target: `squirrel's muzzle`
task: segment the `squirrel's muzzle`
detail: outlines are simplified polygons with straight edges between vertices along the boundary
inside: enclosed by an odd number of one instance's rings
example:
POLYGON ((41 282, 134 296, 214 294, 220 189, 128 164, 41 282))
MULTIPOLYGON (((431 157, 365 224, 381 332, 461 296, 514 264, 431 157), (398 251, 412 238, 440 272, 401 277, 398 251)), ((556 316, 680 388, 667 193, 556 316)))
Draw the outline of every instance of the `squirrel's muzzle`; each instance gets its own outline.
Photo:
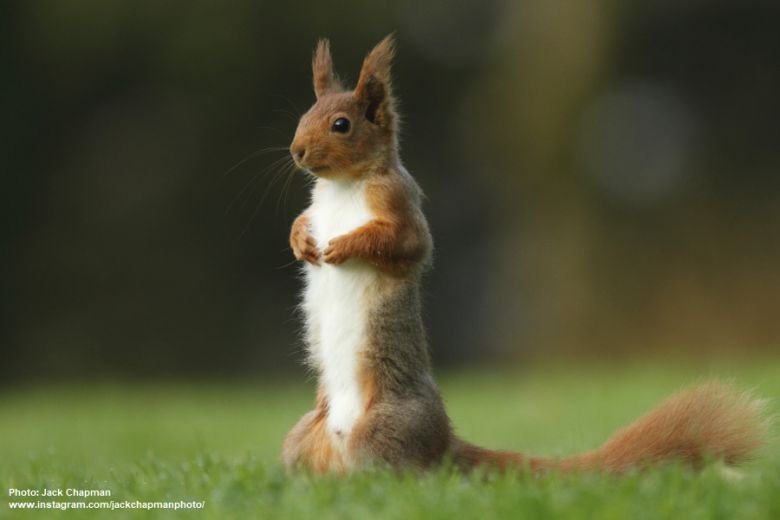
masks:
POLYGON ((304 145, 298 144, 294 142, 290 148, 290 152, 293 158, 296 162, 300 164, 304 160, 306 153, 306 149, 304 145))

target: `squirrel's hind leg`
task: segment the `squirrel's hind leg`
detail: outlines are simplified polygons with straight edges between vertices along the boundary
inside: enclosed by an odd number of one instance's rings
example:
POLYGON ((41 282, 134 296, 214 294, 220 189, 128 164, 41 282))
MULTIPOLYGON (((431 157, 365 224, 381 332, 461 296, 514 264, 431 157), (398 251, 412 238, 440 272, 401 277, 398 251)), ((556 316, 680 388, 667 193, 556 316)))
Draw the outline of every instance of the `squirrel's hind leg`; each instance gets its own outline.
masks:
POLYGON ((385 465, 398 469, 411 467, 424 468, 440 462, 448 450, 451 434, 449 421, 442 407, 418 398, 410 398, 393 402, 375 403, 353 429, 347 449, 347 464, 352 467, 368 467, 385 465))
POLYGON ((284 442, 282 452, 282 460, 287 469, 305 468, 316 473, 324 473, 330 471, 344 471, 343 459, 334 448, 325 426, 326 414, 318 408, 303 415, 296 425, 288 433, 284 442))

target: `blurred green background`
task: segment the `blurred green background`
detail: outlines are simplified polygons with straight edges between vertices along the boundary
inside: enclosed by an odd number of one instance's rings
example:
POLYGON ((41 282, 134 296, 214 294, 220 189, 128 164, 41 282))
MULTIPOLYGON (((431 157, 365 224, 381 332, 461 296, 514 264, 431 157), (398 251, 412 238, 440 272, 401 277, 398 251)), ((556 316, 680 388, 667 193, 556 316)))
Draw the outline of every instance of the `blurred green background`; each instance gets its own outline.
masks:
POLYGON ((403 159, 428 195, 426 210, 436 242, 435 267, 425 282, 426 317, 436 365, 565 356, 592 358, 680 353, 692 357, 716 354, 772 354, 780 344, 780 12, 777 2, 564 0, 429 2, 112 2, 85 0, 77 2, 37 1, 6 3, 0 8, 0 101, 2 108, 0 219, 0 379, 3 383, 80 378, 247 376, 297 369, 301 349, 294 309, 300 282, 286 241, 289 225, 308 200, 305 179, 273 168, 285 151, 260 151, 289 145, 299 115, 312 103, 309 56, 318 37, 331 37, 337 70, 354 83, 363 55, 389 31, 397 34, 396 86, 404 116, 403 159))

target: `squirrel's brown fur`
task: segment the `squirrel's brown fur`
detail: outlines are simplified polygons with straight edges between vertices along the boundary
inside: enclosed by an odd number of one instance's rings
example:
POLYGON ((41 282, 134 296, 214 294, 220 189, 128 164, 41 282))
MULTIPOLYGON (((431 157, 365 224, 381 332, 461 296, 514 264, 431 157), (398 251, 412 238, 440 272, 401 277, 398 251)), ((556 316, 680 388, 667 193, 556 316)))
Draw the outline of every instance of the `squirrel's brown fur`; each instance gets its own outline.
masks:
MULTIPOLYGON (((748 457, 762 442, 764 427, 760 412, 761 402, 720 382, 709 382, 681 392, 619 432, 598 449, 568 458, 551 459, 480 448, 455 437, 432 376, 425 333, 421 317, 420 276, 431 257, 432 241, 421 207, 421 190, 402 166, 398 153, 398 121, 390 78, 390 67, 394 52, 393 37, 387 37, 366 56, 355 90, 347 91, 335 77, 328 41, 320 41, 313 58, 314 91, 318 100, 300 120, 290 151, 299 166, 317 177, 312 206, 295 220, 289 240, 296 259, 307 262, 310 276, 319 276, 322 269, 353 270, 369 282, 356 286, 354 298, 365 312, 355 318, 364 338, 355 351, 355 373, 334 374, 357 382, 353 394, 359 395, 359 413, 354 423, 347 422, 348 432, 328 422, 335 396, 340 386, 329 383, 334 375, 322 360, 313 362, 321 377, 315 409, 303 416, 288 435, 283 448, 283 459, 288 467, 302 466, 316 472, 342 471, 379 464, 400 468, 425 468, 449 458, 460 467, 488 466, 499 469, 521 466, 535 471, 597 469, 616 472, 665 460, 680 460, 696 464, 710 455, 734 464, 748 457), (313 230, 318 227, 318 190, 360 187, 359 196, 371 218, 337 235, 315 239, 313 230), (334 130, 337 118, 347 119, 350 126, 346 133, 334 130)), ((323 347, 323 325, 317 316, 307 316, 308 341, 313 352, 323 347)))

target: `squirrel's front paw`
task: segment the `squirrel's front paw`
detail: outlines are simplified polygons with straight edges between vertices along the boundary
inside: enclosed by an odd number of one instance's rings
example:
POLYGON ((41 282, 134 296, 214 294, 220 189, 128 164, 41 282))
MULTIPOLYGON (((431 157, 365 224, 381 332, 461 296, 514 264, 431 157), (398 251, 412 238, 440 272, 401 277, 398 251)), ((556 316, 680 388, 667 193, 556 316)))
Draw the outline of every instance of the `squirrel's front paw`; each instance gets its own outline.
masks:
POLYGON ((293 233, 293 235, 290 242, 295 258, 300 261, 306 261, 314 265, 319 265, 320 252, 313 237, 304 231, 293 233))
POLYGON ((349 259, 350 256, 347 251, 347 240, 343 237, 337 237, 329 241, 328 245, 323 252, 323 258, 326 263, 338 265, 349 259))

